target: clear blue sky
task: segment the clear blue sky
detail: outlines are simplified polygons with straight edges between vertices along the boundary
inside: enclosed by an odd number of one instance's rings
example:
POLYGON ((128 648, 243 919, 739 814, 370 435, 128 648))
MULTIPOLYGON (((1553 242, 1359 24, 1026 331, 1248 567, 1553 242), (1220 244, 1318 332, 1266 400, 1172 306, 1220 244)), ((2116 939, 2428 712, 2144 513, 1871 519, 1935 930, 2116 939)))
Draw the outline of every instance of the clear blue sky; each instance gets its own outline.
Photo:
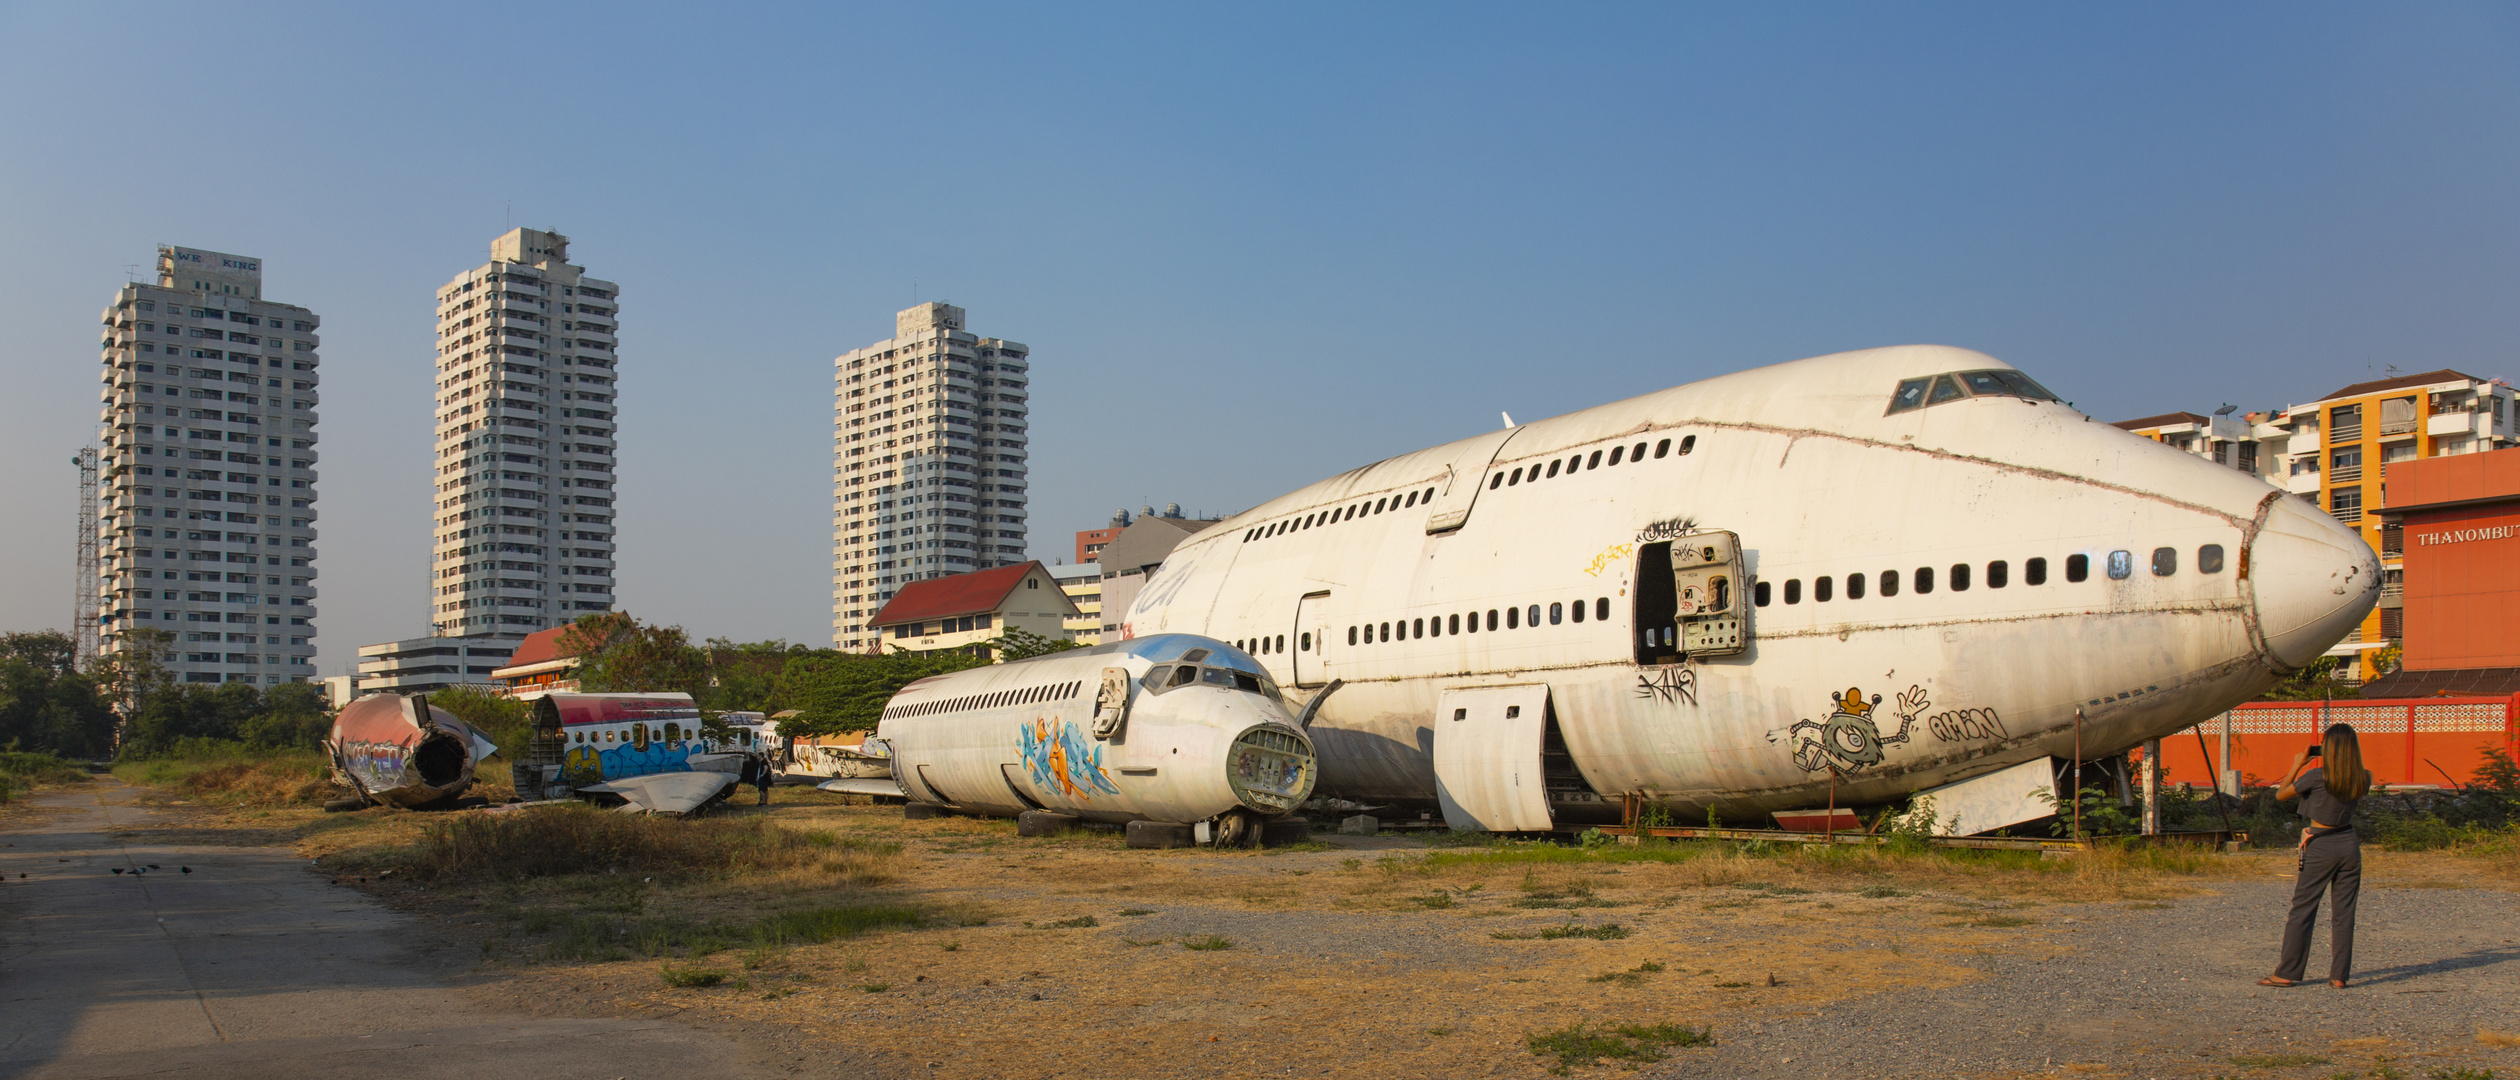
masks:
POLYGON ((583 6, 0 4, 0 321, 10 328, 0 419, 0 628, 69 625, 77 449, 95 436, 98 310, 159 242, 262 256, 268 295, 324 316, 320 672, 346 671, 357 644, 426 632, 433 292, 513 222, 569 233, 577 262, 622 284, 621 600, 630 611, 708 635, 827 642, 831 357, 889 335, 894 310, 931 298, 966 306, 974 331, 1030 343, 1036 363, 1033 554, 1064 562, 1071 533, 1146 501, 1229 513, 1330 473, 1421 446, 1736 369, 1850 348, 1925 341, 1978 348, 2017 363, 2100 418, 2302 401, 2393 365, 2511 375, 2520 242, 2520 8, 2464 4, 1216 5, 583 6))

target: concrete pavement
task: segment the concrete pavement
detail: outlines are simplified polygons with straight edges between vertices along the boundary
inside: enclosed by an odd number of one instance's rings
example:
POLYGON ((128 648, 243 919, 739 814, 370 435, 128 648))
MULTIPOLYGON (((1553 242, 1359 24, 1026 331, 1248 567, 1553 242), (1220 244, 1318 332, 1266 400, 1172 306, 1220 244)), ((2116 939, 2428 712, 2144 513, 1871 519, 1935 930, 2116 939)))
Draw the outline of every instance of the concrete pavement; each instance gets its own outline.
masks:
POLYGON ((491 1080, 585 1077, 734 1078, 843 1075, 829 1064, 781 1056, 681 1024, 624 1019, 540 1019, 498 1014, 473 1000, 462 984, 496 976, 468 976, 474 945, 434 939, 426 924, 309 872, 308 861, 282 849, 123 842, 111 833, 148 819, 132 788, 102 777, 81 789, 36 797, 57 810, 34 824, 0 834, 0 1005, 0 1079, 63 1080, 132 1076, 296 1078, 370 1074, 491 1080), (153 863, 161 868, 134 878, 128 871, 153 863))

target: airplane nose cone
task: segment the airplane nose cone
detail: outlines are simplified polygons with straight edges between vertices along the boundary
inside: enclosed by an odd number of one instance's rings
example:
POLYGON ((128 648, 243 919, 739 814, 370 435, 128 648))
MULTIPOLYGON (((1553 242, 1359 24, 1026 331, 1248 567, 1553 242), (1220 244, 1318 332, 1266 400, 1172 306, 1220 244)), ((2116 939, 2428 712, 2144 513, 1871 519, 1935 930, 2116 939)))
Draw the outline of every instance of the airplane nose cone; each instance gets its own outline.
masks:
POLYGON ((2357 627, 2380 597, 2380 568, 2377 555, 2358 532, 2296 497, 2274 499, 2249 550, 2249 567, 2259 628, 2268 657, 2283 667, 2296 670, 2315 659, 2357 627))

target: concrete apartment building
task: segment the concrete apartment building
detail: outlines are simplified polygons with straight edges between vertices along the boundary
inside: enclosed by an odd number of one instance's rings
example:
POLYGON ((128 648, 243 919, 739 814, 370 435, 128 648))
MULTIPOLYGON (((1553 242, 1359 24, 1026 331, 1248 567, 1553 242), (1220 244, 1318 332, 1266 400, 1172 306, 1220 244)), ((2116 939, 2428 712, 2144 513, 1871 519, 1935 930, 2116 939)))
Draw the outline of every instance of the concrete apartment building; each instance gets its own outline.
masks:
POLYGON ((359 646, 358 673, 351 685, 358 692, 429 693, 461 685, 490 688, 493 673, 506 665, 519 643, 515 640, 487 637, 455 638, 434 636, 359 646))
POLYGON ((1158 516, 1149 509, 1102 549, 1095 564, 1102 570, 1098 601, 1103 641, 1120 641, 1132 635, 1125 620, 1137 594, 1141 591, 1148 577, 1158 570, 1171 551, 1189 537, 1216 523, 1212 520, 1197 520, 1158 516))
POLYGON ((1101 571, 1098 562, 1046 567, 1047 571, 1076 609, 1076 614, 1066 617, 1063 623, 1063 636, 1083 646, 1098 645, 1102 640, 1100 622, 1101 571))
POLYGON ((451 280, 437 292, 436 503, 431 573, 434 635, 516 639, 614 606, 617 286, 567 262, 569 238, 553 232, 518 228, 494 240, 488 262, 451 280))
POLYGON ((2118 427, 2249 472, 2322 508, 2342 522, 2356 527, 2380 555, 2383 568, 2383 599, 2361 627, 2329 655, 2358 657, 2357 674, 2366 681, 2379 676, 2370 654, 2403 640, 2403 531, 2378 513, 2386 498, 2386 474, 2390 465, 2513 447, 2520 438, 2520 405, 2511 386, 2451 369, 2348 385, 2314 401, 2235 420, 2226 413, 2210 417, 2183 412, 2121 422, 2118 427))
POLYGON ((132 629, 162 629, 173 636, 167 668, 177 682, 277 684, 314 678, 318 318, 306 308, 264 300, 260 259, 182 247, 160 247, 156 284, 128 283, 103 313, 103 375, 97 519, 99 643, 110 654, 132 629))
POLYGON ((2275 476, 2283 461, 2282 444, 2289 435, 2264 424, 2268 414, 2250 413, 2235 419, 2232 406, 2225 406, 2210 417, 2185 411, 2120 422, 2112 425, 2263 479, 2275 476))
POLYGON ((1027 563, 1029 348, 1021 343, 975 336, 965 329, 965 310, 944 303, 926 303, 897 313, 895 337, 842 355, 835 360, 834 537, 832 636, 835 648, 876 652, 883 644, 870 620, 908 583, 1027 563))

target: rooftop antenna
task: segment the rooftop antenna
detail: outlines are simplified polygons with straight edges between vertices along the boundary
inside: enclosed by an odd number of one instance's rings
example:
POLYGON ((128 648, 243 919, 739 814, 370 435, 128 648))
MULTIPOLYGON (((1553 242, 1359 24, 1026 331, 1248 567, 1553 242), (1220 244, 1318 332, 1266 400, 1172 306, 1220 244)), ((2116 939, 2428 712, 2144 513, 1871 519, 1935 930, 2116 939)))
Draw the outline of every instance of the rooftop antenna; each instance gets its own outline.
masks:
POLYGON ((2397 365, 2393 364, 2385 365, 2384 374, 2395 375, 2401 373, 2401 368, 2397 365))

